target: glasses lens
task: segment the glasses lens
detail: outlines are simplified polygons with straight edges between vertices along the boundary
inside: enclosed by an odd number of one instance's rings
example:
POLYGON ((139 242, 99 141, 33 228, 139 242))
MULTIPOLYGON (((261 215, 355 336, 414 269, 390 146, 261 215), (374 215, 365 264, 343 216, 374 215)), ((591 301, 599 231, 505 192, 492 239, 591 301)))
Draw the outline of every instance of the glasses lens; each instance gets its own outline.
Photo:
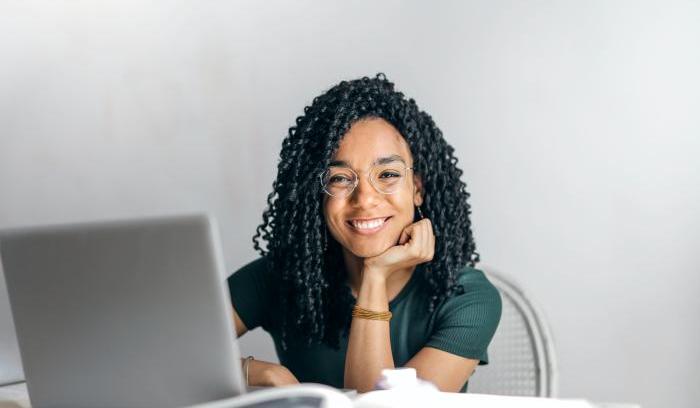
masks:
POLYGON ((381 192, 387 194, 394 193, 402 186, 405 181, 406 175, 406 169, 404 163, 397 162, 384 165, 374 166, 371 172, 371 179, 376 188, 381 192))
POLYGON ((351 192, 355 185, 357 177, 353 171, 347 168, 335 167, 331 167, 322 174, 322 181, 323 187, 326 192, 333 196, 344 196, 351 192))

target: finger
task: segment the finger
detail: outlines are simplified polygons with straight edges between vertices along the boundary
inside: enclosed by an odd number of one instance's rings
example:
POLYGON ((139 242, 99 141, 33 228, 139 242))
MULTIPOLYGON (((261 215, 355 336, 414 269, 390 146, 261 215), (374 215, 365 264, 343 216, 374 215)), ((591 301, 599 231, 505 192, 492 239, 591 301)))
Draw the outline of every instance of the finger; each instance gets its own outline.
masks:
POLYGON ((412 231, 414 227, 414 224, 412 224, 403 229, 398 242, 401 246, 408 242, 411 237, 412 231))
POLYGON ((434 246, 434 236, 431 222, 427 219, 422 219, 422 227, 421 260, 427 261, 431 259, 434 246))
POLYGON ((434 246, 435 240, 434 229, 432 223, 429 219, 426 219, 427 228, 428 232, 427 237, 429 238, 429 242, 427 243, 431 246, 434 246))
POLYGON ((429 221, 427 219, 423 219, 422 226, 421 249, 421 257, 424 261, 426 259, 429 253, 430 233, 431 234, 429 221))
POLYGON ((433 231, 432 224, 430 224, 430 228, 429 241, 428 247, 429 251, 428 256, 428 261, 432 261, 433 257, 434 257, 435 249, 436 238, 433 231))
POLYGON ((423 221, 418 221, 420 222, 415 223, 411 234, 410 249, 413 256, 420 259, 422 257, 423 247, 425 244, 425 227, 423 221))
POLYGON ((433 233, 433 225, 431 220, 427 218, 426 218, 423 220, 427 225, 430 232, 433 233))

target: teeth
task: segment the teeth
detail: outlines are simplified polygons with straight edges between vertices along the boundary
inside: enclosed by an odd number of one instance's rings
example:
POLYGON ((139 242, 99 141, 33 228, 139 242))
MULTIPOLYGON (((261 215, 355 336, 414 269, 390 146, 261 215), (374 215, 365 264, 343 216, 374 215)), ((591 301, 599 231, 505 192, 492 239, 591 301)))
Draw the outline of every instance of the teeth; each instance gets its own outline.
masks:
POLYGON ((375 219, 373 220, 363 221, 353 220, 352 223, 353 226, 358 229, 373 229, 382 226, 385 221, 384 217, 379 219, 375 219))

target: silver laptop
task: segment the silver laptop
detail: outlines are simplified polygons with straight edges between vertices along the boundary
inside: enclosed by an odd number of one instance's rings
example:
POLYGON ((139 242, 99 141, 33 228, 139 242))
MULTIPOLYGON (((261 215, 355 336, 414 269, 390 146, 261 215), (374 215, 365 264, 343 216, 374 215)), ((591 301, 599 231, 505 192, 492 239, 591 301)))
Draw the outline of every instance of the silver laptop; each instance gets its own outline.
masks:
POLYGON ((6 231, 0 233, 0 252, 29 395, 34 408, 51 407, 177 407, 232 397, 245 392, 231 315, 230 301, 224 283, 223 261, 214 224, 207 216, 197 215, 129 221, 97 223, 6 231))
POLYGON ((23 381, 24 377, 20 360, 18 346, 7 293, 2 265, 0 261, 0 387, 7 385, 18 383, 23 381))

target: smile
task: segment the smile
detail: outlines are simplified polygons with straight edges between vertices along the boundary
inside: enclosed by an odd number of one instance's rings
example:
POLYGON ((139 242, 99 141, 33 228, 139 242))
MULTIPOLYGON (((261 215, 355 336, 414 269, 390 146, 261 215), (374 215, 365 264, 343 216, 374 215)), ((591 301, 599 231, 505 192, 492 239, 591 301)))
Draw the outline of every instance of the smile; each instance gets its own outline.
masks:
POLYGON ((391 217, 380 217, 382 218, 366 219, 358 219, 348 220, 347 223, 352 229, 361 234, 372 234, 382 229, 383 227, 391 217))

